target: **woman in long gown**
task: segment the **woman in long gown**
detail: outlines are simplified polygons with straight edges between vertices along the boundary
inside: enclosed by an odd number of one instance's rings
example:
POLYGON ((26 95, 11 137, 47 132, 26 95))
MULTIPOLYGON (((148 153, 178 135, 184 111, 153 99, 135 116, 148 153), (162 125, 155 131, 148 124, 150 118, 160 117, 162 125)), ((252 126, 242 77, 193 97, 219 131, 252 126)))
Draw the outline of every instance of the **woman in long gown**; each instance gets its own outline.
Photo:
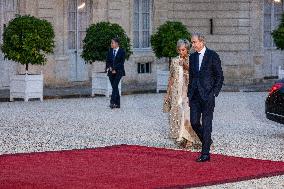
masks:
POLYGON ((188 99, 187 94, 189 78, 189 55, 190 45, 189 41, 185 39, 182 39, 177 42, 177 49, 179 56, 171 61, 169 78, 168 83, 167 92, 164 99, 164 112, 169 112, 169 122, 170 128, 169 137, 175 140, 178 145, 183 148, 194 147, 199 148, 200 142, 196 134, 192 128, 190 124, 190 112, 188 99))

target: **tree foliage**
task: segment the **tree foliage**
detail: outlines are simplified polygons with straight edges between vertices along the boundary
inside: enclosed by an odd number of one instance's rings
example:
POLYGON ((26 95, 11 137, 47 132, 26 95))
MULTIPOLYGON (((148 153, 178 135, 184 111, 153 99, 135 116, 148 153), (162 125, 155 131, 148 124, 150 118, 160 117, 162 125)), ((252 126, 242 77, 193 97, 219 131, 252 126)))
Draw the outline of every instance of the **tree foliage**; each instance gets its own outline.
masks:
POLYGON ((115 37, 118 37, 120 41, 120 47, 124 48, 126 53, 126 59, 128 59, 131 54, 132 54, 130 40, 123 28, 119 25, 114 23, 106 22, 98 22, 100 23, 92 24, 87 30, 86 37, 84 38, 83 43, 83 51, 81 56, 87 63, 91 63, 97 61, 105 61, 106 59, 107 53, 110 46, 111 39, 115 37))
POLYGON ((54 38, 55 36, 53 27, 51 23, 46 20, 37 18, 33 16, 27 15, 22 16, 18 15, 14 19, 10 21, 4 29, 3 38, 3 44, 1 45, 1 49, 6 59, 14 61, 24 65, 26 65, 26 70, 28 70, 28 64, 32 64, 34 65, 39 64, 43 65, 47 62, 46 55, 48 53, 53 53, 54 46, 54 38))
POLYGON ((185 25, 184 25, 180 22, 172 21, 168 21, 158 27, 157 32, 152 35, 151 38, 151 45, 154 52, 157 58, 167 57, 169 58, 177 56, 176 44, 179 39, 190 39, 190 34, 187 29, 185 25))

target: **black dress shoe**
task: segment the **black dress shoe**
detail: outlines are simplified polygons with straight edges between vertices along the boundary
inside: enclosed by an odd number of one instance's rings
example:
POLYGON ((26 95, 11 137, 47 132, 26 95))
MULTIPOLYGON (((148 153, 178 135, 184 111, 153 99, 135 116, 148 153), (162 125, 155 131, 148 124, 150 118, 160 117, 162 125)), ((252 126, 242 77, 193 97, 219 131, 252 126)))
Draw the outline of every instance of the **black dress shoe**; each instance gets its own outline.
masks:
POLYGON ((114 108, 114 104, 110 104, 109 106, 112 110, 114 108))
POLYGON ((210 161, 210 155, 202 155, 195 161, 198 162, 203 162, 210 161))
POLYGON ((114 108, 120 108, 120 105, 118 105, 114 104, 113 107, 114 108))

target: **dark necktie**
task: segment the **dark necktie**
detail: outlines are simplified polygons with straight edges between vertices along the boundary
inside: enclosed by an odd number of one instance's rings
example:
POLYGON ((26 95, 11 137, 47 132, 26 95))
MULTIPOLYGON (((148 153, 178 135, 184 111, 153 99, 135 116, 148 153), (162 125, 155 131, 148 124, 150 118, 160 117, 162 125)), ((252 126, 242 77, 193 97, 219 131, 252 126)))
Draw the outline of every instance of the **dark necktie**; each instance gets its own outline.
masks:
POLYGON ((196 68, 197 74, 199 71, 199 55, 202 54, 197 52, 196 59, 196 68))
POLYGON ((114 48, 113 53, 113 58, 115 58, 116 50, 114 48))

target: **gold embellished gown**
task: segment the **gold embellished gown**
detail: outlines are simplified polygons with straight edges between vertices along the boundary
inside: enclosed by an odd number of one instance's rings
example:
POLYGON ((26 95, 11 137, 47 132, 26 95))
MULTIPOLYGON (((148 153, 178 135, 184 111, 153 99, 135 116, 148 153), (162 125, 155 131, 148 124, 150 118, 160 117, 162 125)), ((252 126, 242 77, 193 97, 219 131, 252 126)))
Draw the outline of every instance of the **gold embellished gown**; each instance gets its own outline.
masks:
MULTIPOLYGON (((169 137, 179 142, 183 140, 183 138, 187 140, 192 144, 196 144, 200 142, 196 134, 192 128, 190 122, 190 109, 187 95, 188 89, 189 77, 188 70, 186 70, 178 63, 182 60, 178 57, 172 60, 170 68, 169 81, 172 80, 172 85, 168 84, 167 94, 169 98, 167 101, 165 98, 164 107, 164 112, 169 112, 169 127, 170 125, 169 137), (169 108, 165 108, 166 105, 169 108)), ((189 59, 184 60, 188 63, 189 59)))

